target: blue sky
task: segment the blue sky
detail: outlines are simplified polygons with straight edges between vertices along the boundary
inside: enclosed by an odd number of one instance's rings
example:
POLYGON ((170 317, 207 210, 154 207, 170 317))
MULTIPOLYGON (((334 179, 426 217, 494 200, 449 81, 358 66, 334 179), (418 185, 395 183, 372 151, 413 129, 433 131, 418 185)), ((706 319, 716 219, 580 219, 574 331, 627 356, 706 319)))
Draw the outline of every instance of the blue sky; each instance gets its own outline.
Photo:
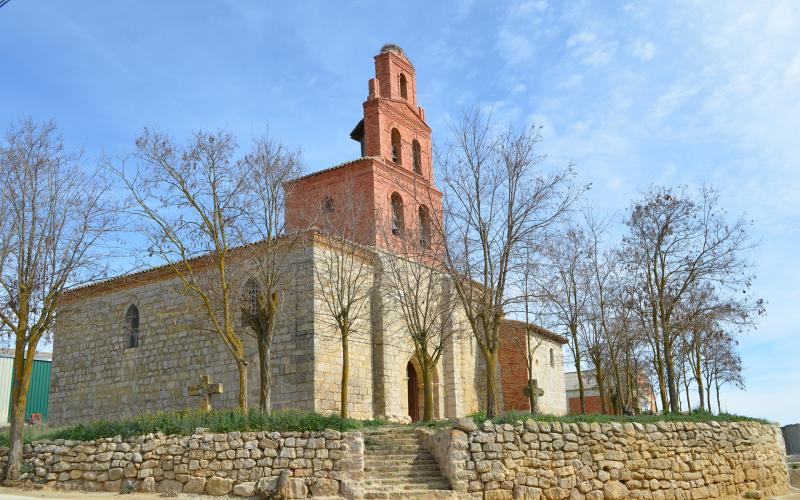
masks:
POLYGON ((358 145, 347 136, 359 118, 373 68, 372 57, 386 41, 402 45, 417 70, 418 97, 436 137, 443 137, 448 119, 478 101, 493 108, 497 119, 517 123, 534 120, 544 126, 544 149, 552 166, 575 162, 581 182, 592 182, 591 198, 604 210, 617 213, 652 183, 697 186, 707 181, 719 188, 724 206, 733 214, 745 212, 755 221, 754 235, 761 243, 751 256, 756 272, 755 294, 768 300, 768 315, 741 341, 748 387, 746 391, 723 390, 723 404, 728 410, 790 423, 800 421, 800 342, 798 338, 800 207, 800 3, 790 1, 619 2, 443 2, 353 3, 345 9, 340 2, 174 1, 117 1, 113 2, 13 0, 0 10, 0 127, 26 116, 57 121, 68 145, 84 148, 86 162, 96 162, 103 154, 125 155, 144 125, 154 125, 180 138, 199 128, 228 128, 244 141, 268 129, 289 146, 302 148, 308 169, 315 170, 358 156, 358 145))

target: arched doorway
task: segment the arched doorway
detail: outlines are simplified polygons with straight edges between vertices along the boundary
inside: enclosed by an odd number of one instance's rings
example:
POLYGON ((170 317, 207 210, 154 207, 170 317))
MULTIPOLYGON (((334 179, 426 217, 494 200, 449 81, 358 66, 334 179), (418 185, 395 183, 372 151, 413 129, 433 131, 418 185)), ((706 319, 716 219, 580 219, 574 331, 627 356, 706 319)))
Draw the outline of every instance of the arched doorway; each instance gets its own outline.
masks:
POLYGON ((408 395, 408 402, 409 416, 414 423, 420 419, 419 396, 419 386, 417 373, 412 363, 408 362, 406 369, 407 373, 408 395))

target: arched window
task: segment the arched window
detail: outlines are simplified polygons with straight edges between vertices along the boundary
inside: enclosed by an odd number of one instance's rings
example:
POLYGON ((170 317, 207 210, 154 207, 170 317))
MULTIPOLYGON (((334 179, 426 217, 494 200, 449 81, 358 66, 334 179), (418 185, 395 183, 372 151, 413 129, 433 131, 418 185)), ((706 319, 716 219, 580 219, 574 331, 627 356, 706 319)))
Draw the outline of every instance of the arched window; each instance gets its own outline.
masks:
POLYGON ((550 348, 549 353, 550 361, 550 365, 551 367, 555 367, 554 352, 552 348, 550 348))
POLYGON ((412 143, 413 166, 415 173, 422 174, 421 149, 419 142, 415 139, 412 143))
POLYGON ((430 247, 431 237, 431 223, 430 216, 428 210, 425 206, 419 206, 419 219, 420 241, 420 246, 426 249, 430 247))
POLYGON ((405 75, 401 73, 399 81, 400 81, 400 94, 403 99, 407 99, 407 81, 405 75))
POLYGON ((249 278, 245 284, 244 297, 245 304, 248 308, 251 314, 256 314, 258 306, 258 297, 260 293, 260 288, 258 282, 253 278, 249 278))
POLYGON ((401 149, 401 137, 399 131, 394 127, 391 132, 392 161, 398 164, 401 164, 401 156, 402 158, 401 149))
POLYGON ((126 347, 131 348, 139 347, 139 313, 137 308, 135 305, 131 305, 128 309, 125 316, 126 347))
POLYGON ((395 192, 391 196, 391 226, 393 235, 401 235, 404 229, 403 202, 399 194, 395 192))
POLYGON ((322 206, 322 210, 324 214, 331 214, 335 212, 335 205, 334 200, 330 197, 328 196, 323 199, 322 206))

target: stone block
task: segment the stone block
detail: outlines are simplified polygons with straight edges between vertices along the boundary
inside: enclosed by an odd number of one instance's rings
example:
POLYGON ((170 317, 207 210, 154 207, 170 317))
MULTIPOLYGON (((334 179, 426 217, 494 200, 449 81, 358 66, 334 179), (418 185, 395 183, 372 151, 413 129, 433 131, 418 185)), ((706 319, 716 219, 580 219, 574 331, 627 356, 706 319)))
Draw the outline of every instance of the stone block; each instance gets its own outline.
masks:
POLYGON ((206 493, 213 496, 219 496, 226 495, 232 491, 234 482, 233 479, 214 476, 206 480, 205 489, 206 493))

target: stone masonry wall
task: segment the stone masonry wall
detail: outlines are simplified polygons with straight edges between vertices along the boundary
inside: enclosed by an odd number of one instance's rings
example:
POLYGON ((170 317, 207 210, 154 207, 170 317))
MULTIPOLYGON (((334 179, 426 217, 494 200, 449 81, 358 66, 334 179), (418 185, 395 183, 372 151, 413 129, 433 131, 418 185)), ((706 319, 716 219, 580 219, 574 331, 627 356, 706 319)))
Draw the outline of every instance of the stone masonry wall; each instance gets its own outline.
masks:
MULTIPOLYGON (((49 424, 60 425, 104 418, 119 418, 153 411, 198 408, 199 398, 188 395, 187 386, 198 383, 201 375, 209 375, 224 386, 224 393, 212 396, 212 403, 216 408, 236 407, 238 399, 238 371, 222 340, 202 323, 203 313, 192 307, 180 281, 176 278, 148 280, 108 290, 69 302, 60 311, 53 342, 53 358, 49 403, 49 424), (133 304, 137 306, 140 317, 139 346, 131 348, 126 346, 125 321, 126 310, 133 304)), ((302 247, 295 250, 286 260, 291 280, 283 296, 272 349, 272 408, 314 409, 313 346, 314 342, 313 305, 313 265, 311 247, 302 247)), ((240 333, 250 357, 248 376, 249 403, 257 406, 259 380, 258 351, 254 340, 240 324, 240 333)), ((247 261, 231 263, 234 293, 244 295, 246 282, 253 274, 247 261)))
POLYGON ((442 471, 456 491, 471 492, 475 498, 496 499, 527 498, 568 499, 692 499, 776 495, 788 492, 787 466, 782 436, 777 426, 750 422, 719 423, 659 422, 652 424, 626 423, 555 423, 528 421, 514 425, 484 423, 479 430, 470 420, 461 419, 456 429, 421 430, 442 471))
MULTIPOLYGON (((117 437, 84 442, 59 440, 39 442, 25 446, 23 474, 21 478, 60 489, 83 491, 185 493, 244 496, 267 495, 279 488, 290 498, 340 495, 351 498, 363 495, 364 461, 364 445, 361 433, 328 430, 323 432, 234 432, 217 434, 202 432, 189 436, 166 436, 159 434, 124 439, 117 437)), ((7 449, 0 451, 0 464, 5 464, 7 449)))

